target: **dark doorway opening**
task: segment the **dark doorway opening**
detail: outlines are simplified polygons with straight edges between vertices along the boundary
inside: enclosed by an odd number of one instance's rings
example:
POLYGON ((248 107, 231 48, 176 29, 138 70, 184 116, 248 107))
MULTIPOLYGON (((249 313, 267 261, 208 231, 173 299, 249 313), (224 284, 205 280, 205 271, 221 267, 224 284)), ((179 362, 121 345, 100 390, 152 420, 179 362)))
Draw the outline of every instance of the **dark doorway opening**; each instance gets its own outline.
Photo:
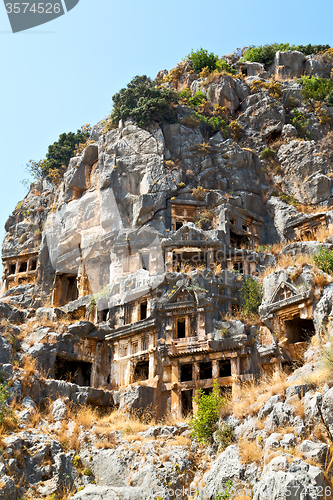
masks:
POLYGON ((184 390, 186 391, 181 391, 181 406, 182 416, 185 417, 190 413, 192 413, 193 409, 193 399, 192 401, 193 395, 193 391, 191 390, 184 390))
POLYGON ((31 262, 31 271, 32 271, 36 270, 37 266, 37 260, 35 259, 34 258, 31 262))
POLYGON ((91 374, 92 364, 88 362, 74 360, 70 360, 61 356, 56 356, 55 366, 54 367, 55 379, 60 380, 64 380, 68 382, 74 383, 81 386, 91 386, 91 374))
POLYGON ((290 343, 306 342, 315 334, 315 330, 313 322, 311 319, 300 319, 299 317, 292 320, 285 321, 285 330, 290 343))
POLYGON ((142 269, 149 271, 149 253, 145 253, 141 254, 141 257, 142 269))
POLYGON ((149 377, 149 362, 147 361, 142 361, 137 363, 135 368, 134 375, 134 382, 143 381, 148 379, 149 377))
POLYGON ((220 360, 219 363, 219 377, 227 377, 231 376, 231 364, 230 360, 220 360))
POLYGON ((26 272, 27 272, 27 262, 25 261, 26 262, 21 262, 19 266, 19 273, 26 272))
POLYGON ((147 317, 147 301, 146 301, 140 304, 140 320, 146 319, 147 317))
POLYGON ((177 322, 177 338, 185 338, 186 334, 186 320, 184 319, 178 319, 177 322))
POLYGON ((248 69, 246 68, 242 68, 241 73, 242 71, 243 76, 247 77, 248 75, 248 69))
POLYGON ((199 377, 201 380, 204 379, 211 379, 212 377, 212 363, 210 362, 203 362, 199 364, 199 377))
POLYGON ((183 228, 183 223, 181 222, 176 222, 176 231, 180 229, 182 226, 183 228))
POLYGON ((57 288, 57 294, 56 306, 63 306, 77 299, 79 295, 77 285, 77 275, 58 275, 56 280, 57 288))
POLYGON ((103 323, 104 322, 108 320, 109 310, 110 309, 105 309, 100 311, 100 319, 103 323))
POLYGON ((243 246, 247 246, 249 243, 249 238, 246 236, 237 234, 232 231, 230 231, 230 242, 233 247, 238 248, 242 247, 243 246))
POLYGON ((239 273, 243 274, 244 272, 243 266, 243 262, 241 261, 239 262, 235 262, 233 266, 233 270, 239 273))
POLYGON ((192 364, 184 364, 180 365, 180 380, 181 382, 192 381, 193 378, 192 373, 192 364))
POLYGON ((11 275, 15 274, 16 270, 16 264, 10 264, 9 269, 9 275, 11 275))

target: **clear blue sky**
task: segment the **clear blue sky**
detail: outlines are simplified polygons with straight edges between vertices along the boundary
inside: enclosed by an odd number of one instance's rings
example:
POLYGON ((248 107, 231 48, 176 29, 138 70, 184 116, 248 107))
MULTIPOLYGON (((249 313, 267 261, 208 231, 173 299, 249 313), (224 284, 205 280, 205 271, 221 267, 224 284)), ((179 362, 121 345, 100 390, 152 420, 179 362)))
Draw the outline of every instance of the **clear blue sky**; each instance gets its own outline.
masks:
POLYGON ((240 0, 236 2, 221 0, 168 0, 129 0, 125 2, 110 0, 80 0, 79 4, 69 13, 47 24, 25 32, 12 34, 4 6, 0 4, 0 66, 1 70, 0 87, 0 169, 0 240, 4 234, 3 226, 8 216, 27 191, 19 181, 28 176, 23 167, 29 159, 39 160, 45 156, 48 145, 56 141, 61 133, 77 130, 84 123, 94 124, 107 115, 111 108, 111 96, 139 73, 155 77, 158 70, 172 68, 192 49, 203 47, 220 55, 230 53, 237 47, 275 42, 287 42, 297 44, 333 44, 332 23, 332 5, 330 1, 282 0, 273 3, 266 0, 240 0))

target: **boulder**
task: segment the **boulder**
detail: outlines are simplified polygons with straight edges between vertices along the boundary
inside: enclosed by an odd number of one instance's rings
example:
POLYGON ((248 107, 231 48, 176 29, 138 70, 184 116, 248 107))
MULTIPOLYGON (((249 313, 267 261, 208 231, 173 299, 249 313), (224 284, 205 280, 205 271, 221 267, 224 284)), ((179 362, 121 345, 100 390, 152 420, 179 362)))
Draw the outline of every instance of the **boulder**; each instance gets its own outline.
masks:
POLYGON ((135 385, 123 391, 121 391, 119 409, 120 412, 125 413, 139 413, 143 412, 147 410, 153 410, 155 390, 153 387, 142 385, 135 385))
POLYGON ((264 467, 262 478, 254 487, 254 491, 253 500, 287 500, 291 498, 294 500, 302 500, 306 498, 313 500, 320 500, 322 491, 325 486, 324 475, 320 468, 311 466, 300 459, 296 460, 289 464, 285 457, 277 457, 264 467), (311 496, 304 496, 304 491, 309 491, 311 496))
POLYGON ((298 448, 303 454, 307 458, 311 458, 317 463, 325 464, 325 462, 329 448, 328 448, 327 444, 314 442, 310 440, 304 440, 298 448))
POLYGON ((293 51, 289 50, 284 52, 278 51, 276 52, 273 64, 268 70, 269 73, 277 77, 284 79, 299 78, 303 74, 304 70, 305 60, 306 58, 304 54, 298 51, 293 51))
POLYGON ((332 386, 325 394, 322 401, 322 406, 321 410, 325 425, 329 427, 332 436, 333 434, 333 388, 332 386))
POLYGON ((62 421, 66 416, 68 412, 68 408, 64 402, 60 397, 53 402, 52 407, 52 416, 55 421, 62 421))

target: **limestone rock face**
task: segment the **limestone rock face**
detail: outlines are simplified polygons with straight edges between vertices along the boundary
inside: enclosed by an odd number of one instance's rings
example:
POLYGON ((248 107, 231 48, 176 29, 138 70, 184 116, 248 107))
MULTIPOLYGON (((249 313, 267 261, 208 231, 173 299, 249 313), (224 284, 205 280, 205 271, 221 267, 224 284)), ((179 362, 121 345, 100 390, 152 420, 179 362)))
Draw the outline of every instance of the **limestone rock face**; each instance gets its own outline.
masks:
POLYGON ((283 78, 290 79, 294 77, 299 78, 303 72, 305 63, 306 57, 303 53, 296 51, 289 51, 291 50, 283 52, 277 51, 272 66, 269 71, 277 77, 283 78))
POLYGON ((271 97, 265 92, 260 92, 260 93, 249 96, 243 102, 241 107, 243 112, 239 118, 239 122, 246 131, 247 134, 260 134, 265 139, 278 135, 282 132, 282 128, 285 122, 285 112, 282 105, 272 97, 271 97))
POLYGON ((311 466, 299 459, 296 460, 289 464, 286 457, 277 457, 270 462, 264 469, 262 478, 256 485, 254 489, 254 500, 262 500, 265 498, 269 498, 273 500, 282 499, 287 499, 291 492, 292 497, 298 500, 303 499, 302 490, 307 489, 312 487, 311 492, 311 498, 314 500, 320 499, 320 489, 325 487, 323 474, 319 467, 311 466))
POLYGON ((286 193, 293 196, 300 202, 307 202, 313 204, 321 202, 330 198, 331 194, 331 179, 326 176, 330 168, 325 156, 318 155, 319 151, 315 141, 293 141, 281 147, 278 152, 278 157, 284 170, 283 189, 286 193))
POLYGON ((333 434, 333 392, 331 377, 324 381, 322 354, 331 348, 331 319, 333 315, 333 278, 316 266, 313 258, 321 249, 332 250, 333 107, 304 102, 299 75, 329 76, 333 65, 327 55, 305 56, 298 51, 277 52, 272 66, 239 61, 232 66, 240 71, 237 75, 215 74, 205 80, 188 60, 171 73, 164 69, 157 74, 158 85, 179 91, 186 87, 193 98, 200 90, 205 97, 198 106, 188 96, 174 105, 174 122, 151 123, 140 128, 129 115, 116 126, 108 120, 96 123, 85 146, 70 160, 62 181, 56 185, 49 180, 35 181, 7 220, 2 254, 4 270, 0 292, 0 376, 4 401, 0 410, 15 418, 1 441, 0 499, 25 498, 31 488, 37 498, 61 494, 73 489, 76 500, 170 500, 176 497, 210 500, 221 496, 232 481, 235 497, 259 500, 319 500, 325 484, 324 470, 330 443, 323 434, 333 434), (217 380, 224 394, 236 396, 223 411, 205 448, 198 442, 188 421, 199 388, 208 394, 217 380), (146 424, 149 415, 157 420, 146 424))
POLYGON ((225 107, 232 113, 233 113, 239 108, 240 104, 250 93, 248 86, 238 79, 235 79, 228 75, 225 75, 220 78, 218 82, 202 86, 203 82, 201 80, 197 80, 192 83, 191 88, 192 92, 194 93, 200 90, 206 95, 208 100, 214 105, 225 107))

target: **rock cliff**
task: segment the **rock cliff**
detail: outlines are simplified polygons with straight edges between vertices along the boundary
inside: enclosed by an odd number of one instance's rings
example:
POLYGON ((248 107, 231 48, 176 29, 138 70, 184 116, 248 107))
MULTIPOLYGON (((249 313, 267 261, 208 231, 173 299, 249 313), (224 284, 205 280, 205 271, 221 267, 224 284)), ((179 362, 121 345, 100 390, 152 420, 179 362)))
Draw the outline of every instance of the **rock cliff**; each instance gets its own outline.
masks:
POLYGON ((311 55, 292 50, 276 52, 273 64, 226 59, 222 71, 196 70, 191 59, 170 71, 160 71, 151 87, 155 101, 145 109, 141 101, 142 119, 170 95, 172 100, 163 102, 165 117, 138 126, 137 108, 115 123, 113 115, 94 126, 87 141, 71 159, 60 182, 43 172, 6 222, 2 253, 4 269, 0 303, 0 498, 6 500, 19 498, 144 499, 198 498, 204 500, 224 498, 269 500, 330 498, 332 485, 333 406, 331 325, 332 309, 333 242, 332 238, 333 108, 325 101, 305 94, 309 82, 329 82, 333 65, 330 53, 311 55), (226 400, 210 437, 204 444, 190 432, 191 415, 198 411, 198 397, 210 394, 216 380, 226 400))

